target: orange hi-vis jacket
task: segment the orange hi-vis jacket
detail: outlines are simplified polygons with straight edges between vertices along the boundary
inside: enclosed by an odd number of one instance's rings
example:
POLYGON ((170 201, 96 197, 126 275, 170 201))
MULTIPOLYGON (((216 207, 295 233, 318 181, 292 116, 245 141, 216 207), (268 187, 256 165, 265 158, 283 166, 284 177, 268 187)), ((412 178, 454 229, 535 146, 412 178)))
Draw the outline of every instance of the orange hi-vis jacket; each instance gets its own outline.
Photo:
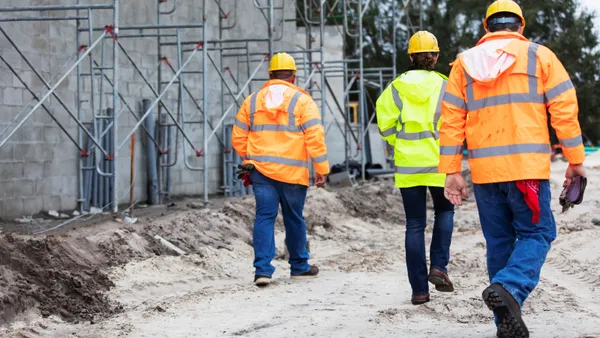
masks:
POLYGON ((440 130, 440 159, 439 172, 446 174, 460 172, 463 144, 466 139, 473 183, 479 184, 536 179, 549 179, 551 150, 547 118, 549 111, 551 125, 555 129, 567 159, 572 165, 584 162, 585 156, 578 116, 578 106, 575 89, 564 67, 553 52, 544 46, 531 42, 518 33, 508 32, 487 33, 475 47, 461 53, 452 68, 442 106, 442 124, 440 130))
POLYGON ((279 80, 269 80, 260 91, 247 97, 237 114, 232 133, 232 144, 237 153, 244 159, 243 164, 251 163, 262 174, 274 180, 292 184, 309 185, 309 155, 312 160, 315 170, 319 174, 325 175, 329 173, 329 167, 324 129, 318 107, 309 94, 300 88, 288 82, 279 80))

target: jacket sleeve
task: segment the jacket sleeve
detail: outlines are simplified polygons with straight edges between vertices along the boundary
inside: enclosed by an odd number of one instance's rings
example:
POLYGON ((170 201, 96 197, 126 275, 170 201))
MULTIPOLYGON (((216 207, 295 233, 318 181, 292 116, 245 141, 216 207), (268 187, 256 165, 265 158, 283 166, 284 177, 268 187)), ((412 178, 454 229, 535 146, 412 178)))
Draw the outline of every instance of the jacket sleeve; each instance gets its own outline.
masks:
MULTIPOLYGON (((239 110, 236 116, 232 130, 232 145, 235 150, 243 160, 247 154, 247 145, 248 135, 250 128, 249 113, 249 109, 251 94, 246 99, 239 110)), ((257 95, 255 93, 251 95, 257 95)))
POLYGON ((543 84, 547 107, 550 115, 551 124, 555 131, 563 150, 563 154, 571 164, 582 164, 585 158, 585 153, 580 125, 578 119, 578 105, 576 91, 565 68, 552 51, 545 49, 547 56, 542 58, 549 60, 545 65, 543 76, 543 84))
POLYGON ((303 108, 300 114, 299 123, 304 133, 305 142, 308 153, 313 162, 315 170, 318 174, 325 175, 329 174, 330 171, 325 140, 325 133, 321 117, 317 105, 311 98, 307 97, 304 101, 303 108))
POLYGON ((467 114, 464 89, 466 86, 462 65, 458 62, 454 62, 449 78, 446 90, 443 97, 442 106, 442 118, 440 130, 440 157, 439 172, 448 174, 461 172, 463 144, 465 139, 465 133, 467 114))
POLYGON ((383 92, 377 100, 376 105, 376 115, 379 132, 382 138, 393 147, 395 146, 396 137, 398 122, 399 124, 398 118, 401 112, 395 103, 392 91, 392 84, 390 84, 383 92))

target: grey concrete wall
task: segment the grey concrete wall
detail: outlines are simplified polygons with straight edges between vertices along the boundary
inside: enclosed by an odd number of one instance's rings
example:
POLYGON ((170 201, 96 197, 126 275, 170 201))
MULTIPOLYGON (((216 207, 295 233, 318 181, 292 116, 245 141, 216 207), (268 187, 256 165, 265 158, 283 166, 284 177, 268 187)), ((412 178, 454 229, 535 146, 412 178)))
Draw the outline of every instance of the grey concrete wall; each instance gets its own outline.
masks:
MULTIPOLYGON (((81 157, 77 150, 41 107, 0 150, 0 217, 30 215, 45 210, 67 210, 76 208, 79 191, 77 164, 81 157)), ((63 65, 73 65, 77 50, 75 22, 51 21, 52 22, 4 23, 0 24, 16 42, 46 80, 60 72, 53 84, 64 72, 60 71, 63 65)), ((222 183, 222 165, 223 149, 215 138, 210 141, 206 157, 196 157, 187 144, 185 157, 182 152, 183 139, 179 136, 179 144, 173 143, 171 151, 178 151, 178 161, 171 169, 172 195, 202 194, 203 190, 203 173, 189 170, 184 164, 185 158, 193 167, 201 167, 204 160, 208 161, 209 193, 218 193, 222 183)), ((267 23, 262 13, 252 5, 252 1, 220 0, 221 7, 224 13, 231 12, 228 18, 221 21, 224 26, 236 25, 231 29, 225 30, 222 37, 228 39, 259 39, 267 37, 267 23), (237 2, 237 13, 232 12, 237 2)), ((27 113, 32 97, 12 74, 4 63, 0 62, 0 121, 3 130, 19 112, 27 113)), ((157 84, 156 67, 159 61, 156 38, 121 39, 122 43, 153 86, 157 84)), ((119 57, 120 71, 118 75, 121 93, 139 117, 142 98, 155 99, 148 88, 138 89, 146 85, 126 58, 119 57)), ((282 20, 295 18, 294 0, 275 0, 277 6, 285 5, 286 11, 275 10, 276 33, 275 50, 294 50, 297 40, 295 23, 282 20)), ((122 0, 120 8, 120 26, 156 23, 156 1, 122 0)), ((230 97, 221 98, 220 76, 209 61, 207 90, 208 116, 215 126, 226 107, 233 103, 230 97)), ((45 88, 4 37, 0 35, 0 53, 18 72, 36 93, 45 94, 45 88)), ((146 200, 146 180, 145 133, 136 131, 135 178, 135 199, 146 200)), ((201 23, 202 2, 197 0, 180 0, 174 13, 161 19, 164 24, 187 23, 201 23)), ((207 0, 207 36, 203 38, 200 29, 181 30, 184 40, 197 41, 219 39, 219 9, 214 1, 207 0)), ((117 153, 119 198, 121 202, 128 200, 130 147, 127 142, 117 153)), ((56 92, 72 112, 77 112, 76 77, 73 72, 58 88, 56 92)), ((230 68, 239 86, 246 82, 248 68, 235 57, 226 58, 221 65, 217 52, 210 52, 219 69, 230 68)), ((77 125, 52 96, 45 103, 73 137, 77 138, 77 125)), ((91 81, 89 77, 82 79, 82 120, 91 121, 91 81)), ((137 121, 125 108, 118 119, 118 139, 121 143, 137 121)), ((202 76, 187 74, 183 78, 197 100, 201 100, 202 76)), ((186 125, 185 132, 199 150, 203 147, 202 125, 186 125)), ((104 108, 112 106, 111 86, 104 80, 103 93, 94 95, 96 108, 101 101, 104 108)), ((201 120, 201 115, 187 95, 183 106, 186 120, 201 120)), ((93 16, 94 26, 99 27, 112 23, 111 11, 98 11, 93 16)), ((40 5, 38 0, 3 0, 0 7, 40 5)), ((174 86, 165 97, 166 104, 173 113, 177 112, 177 91, 174 86)), ((112 42, 107 38, 104 51, 107 66, 111 66, 112 42)), ((176 47, 163 48, 163 53, 176 66, 176 47)), ((202 58, 199 51, 187 69, 200 71, 202 58)), ((264 43, 250 43, 253 52, 266 54, 268 45, 264 43)), ((0 14, 0 17, 38 16, 38 11, 24 14, 0 14)), ((170 81, 171 71, 162 67, 163 81, 170 81)), ((51 4, 74 4, 76 0, 54 0, 51 4)), ((235 106, 224 122, 230 124, 237 111, 235 106)), ((91 55, 100 63, 102 49, 98 48, 91 55)), ((75 15, 74 12, 51 12, 48 16, 75 15)), ((89 73, 89 63, 87 59, 81 66, 82 73, 89 73)), ((266 62, 258 74, 261 79, 266 79, 266 62)), ((174 2, 170 0, 160 6, 164 10, 170 9, 174 2)), ((250 89, 255 90, 262 85, 262 81, 253 81, 250 89)), ((81 44, 90 44, 87 35, 81 34, 81 44)), ((227 82, 235 90, 239 89, 233 79, 228 78, 227 82)), ((251 72, 259 63, 253 61, 250 66, 251 72)), ((96 78, 94 85, 98 88, 101 79, 96 78)), ((121 36, 132 32, 121 30, 121 36)), ((106 74, 112 79, 112 70, 106 74)), ((217 133, 222 137, 223 133, 220 128, 217 133)), ((101 32, 95 32, 95 40, 101 32)), ((258 61, 261 56, 252 56, 258 61)), ((191 54, 186 52, 184 59, 191 54)))

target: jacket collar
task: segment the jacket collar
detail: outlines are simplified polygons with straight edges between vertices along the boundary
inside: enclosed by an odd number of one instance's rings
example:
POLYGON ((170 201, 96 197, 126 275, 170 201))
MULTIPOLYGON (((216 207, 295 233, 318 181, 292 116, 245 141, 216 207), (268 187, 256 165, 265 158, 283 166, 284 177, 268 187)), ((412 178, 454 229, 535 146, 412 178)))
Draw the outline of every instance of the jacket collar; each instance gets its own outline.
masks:
POLYGON ((277 79, 270 79, 272 80, 268 80, 263 86, 262 89, 263 89, 272 85, 283 85, 301 92, 307 95, 309 95, 305 90, 289 82, 277 79))
POLYGON ((486 34, 478 41, 477 46, 486 42, 489 41, 500 39, 518 39, 524 41, 530 41, 522 35, 516 32, 503 31, 499 31, 499 32, 488 33, 486 34))

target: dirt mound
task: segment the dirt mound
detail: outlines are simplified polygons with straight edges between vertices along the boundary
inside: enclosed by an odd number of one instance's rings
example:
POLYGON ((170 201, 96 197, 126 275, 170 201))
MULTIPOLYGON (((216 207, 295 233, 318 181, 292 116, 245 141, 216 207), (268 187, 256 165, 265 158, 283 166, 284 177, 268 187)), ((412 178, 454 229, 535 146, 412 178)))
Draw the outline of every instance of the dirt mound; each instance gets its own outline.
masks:
POLYGON ((58 314, 68 320, 93 320, 98 313, 107 314, 118 311, 118 305, 110 304, 103 292, 109 289, 113 284, 104 273, 98 269, 99 261, 95 257, 91 256, 86 259, 80 255, 74 254, 76 250, 85 249, 74 247, 60 239, 52 236, 35 238, 24 236, 9 235, 0 237, 0 324, 10 321, 19 313, 33 306, 38 306, 43 316, 58 314))
POLYGON ((395 188, 393 183, 387 182, 375 182, 372 184, 361 185, 355 188, 344 189, 337 192, 337 196, 347 211, 351 216, 366 219, 383 219, 395 223, 401 224, 405 221, 401 195, 399 190, 395 188))

